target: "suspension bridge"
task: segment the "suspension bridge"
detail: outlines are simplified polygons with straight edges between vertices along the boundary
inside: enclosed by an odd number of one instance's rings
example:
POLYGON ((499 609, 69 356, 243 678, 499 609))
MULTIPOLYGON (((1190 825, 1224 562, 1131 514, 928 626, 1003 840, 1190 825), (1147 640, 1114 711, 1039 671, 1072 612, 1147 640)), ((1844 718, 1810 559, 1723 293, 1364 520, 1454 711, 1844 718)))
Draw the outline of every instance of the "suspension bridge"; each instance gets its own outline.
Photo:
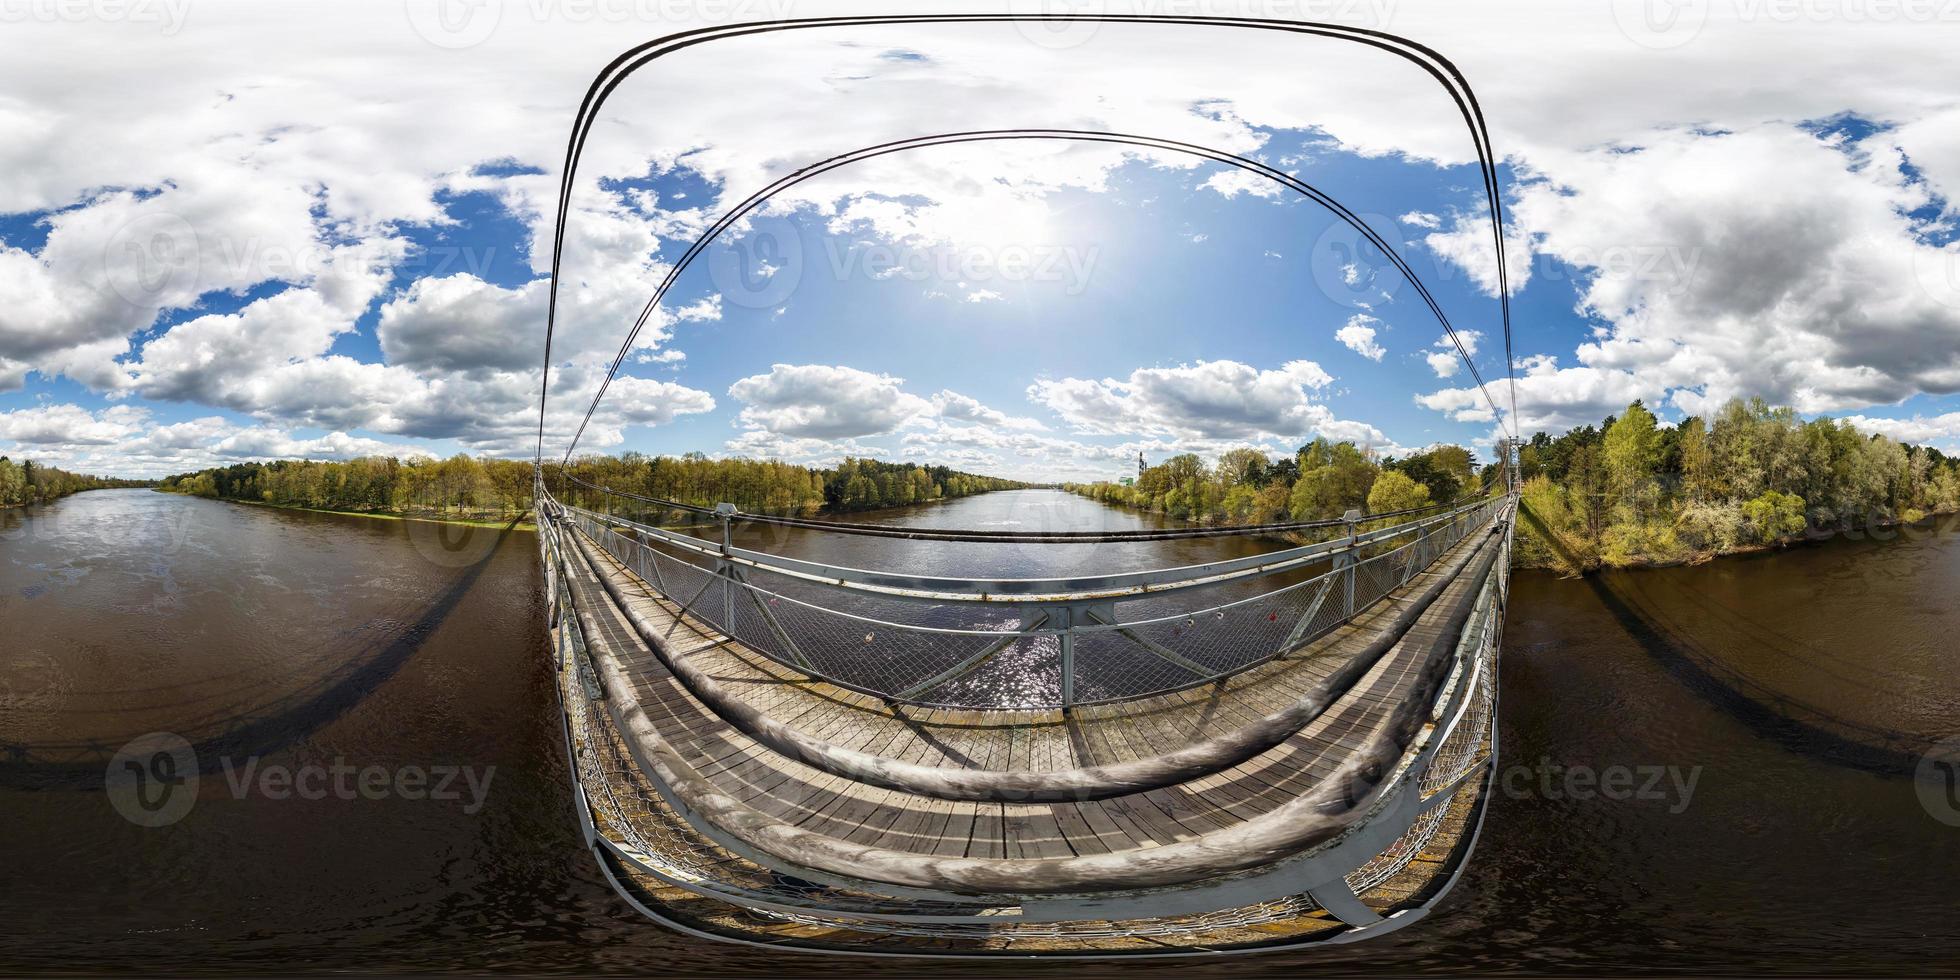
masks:
MULTIPOLYGON (((1295 525, 1267 533, 1330 538, 1202 565, 1092 575, 983 581, 827 565, 733 544, 735 525, 781 519, 696 508, 575 484, 555 494, 540 484, 540 551, 548 573, 554 656, 586 834, 617 885, 649 914, 679 927, 758 942, 840 949, 1109 953, 1208 949, 1361 936, 1413 922, 1450 882, 1473 835, 1490 760, 1513 498, 1501 493, 1416 515, 1295 525)), ((979 532, 837 525, 815 534, 920 536, 997 547, 1093 544, 1113 535, 979 532)), ((1126 541, 1193 532, 1117 532, 1126 541)))
POLYGON ((632 71, 672 51, 746 34, 900 24, 941 25, 1083 20, 1192 29, 1279 31, 1370 46, 1414 63, 1439 82, 1464 116, 1485 174, 1509 372, 1509 312, 1496 170, 1480 110, 1461 74, 1435 51, 1390 34, 1327 24, 1186 16, 918 15, 822 18, 700 29, 634 47, 605 68, 581 105, 564 166, 555 238, 535 493, 555 671, 577 809, 588 845, 613 885, 640 912, 676 930, 762 946, 881 955, 1191 955, 1365 939, 1421 919, 1457 879, 1474 845, 1493 764, 1497 684, 1516 496, 1508 447, 1483 488, 1464 500, 1408 511, 1245 527, 1089 532, 924 528, 790 518, 664 500, 580 481, 566 464, 645 324, 687 265, 746 214, 795 183, 874 156, 949 142, 1019 139, 1095 141, 1196 156, 1239 169, 1312 200, 1380 248, 1444 327, 1501 426, 1517 415, 1502 413, 1447 314, 1387 240, 1328 194, 1266 164, 1192 143, 1079 129, 974 130, 895 141, 813 158, 730 208, 676 261, 633 325, 555 468, 543 452, 566 215, 584 142, 606 99, 632 71), (1267 543, 1266 551, 1192 564, 1000 579, 922 567, 851 567, 780 545, 793 534, 806 537, 911 539, 1020 550, 1030 568, 1073 567, 1041 556, 1102 544, 1237 536, 1267 543))

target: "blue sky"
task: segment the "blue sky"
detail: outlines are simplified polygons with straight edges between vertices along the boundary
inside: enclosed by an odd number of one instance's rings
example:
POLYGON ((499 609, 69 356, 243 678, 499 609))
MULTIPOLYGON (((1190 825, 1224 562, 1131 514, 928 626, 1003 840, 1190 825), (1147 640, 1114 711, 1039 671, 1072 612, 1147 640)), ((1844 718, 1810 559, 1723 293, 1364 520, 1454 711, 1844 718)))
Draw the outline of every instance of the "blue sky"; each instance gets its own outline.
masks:
MULTIPOLYGON (((1041 478, 1118 475, 1146 456, 1253 445, 1280 454, 1315 436, 1352 439, 1389 454, 1447 441, 1485 448, 1503 424, 1559 432, 1643 399, 1667 421, 1752 395, 1954 451, 1960 443, 1960 256, 1951 201, 1960 181, 1960 90, 1909 69, 1939 47, 1921 22, 1878 23, 1847 44, 1825 24, 1778 21, 1716 5, 1683 36, 1578 11, 1517 38, 1456 20, 1447 4, 1395 7, 1393 27, 1456 56, 1480 94, 1504 166, 1520 418, 1496 419, 1413 289, 1318 204, 1224 166, 1126 147, 989 143, 919 149, 844 168, 779 197, 682 275, 633 349, 580 450, 767 455, 816 464, 861 453, 1041 478), (1835 67, 1836 90, 1790 86, 1784 65, 1799 55, 1835 67), (1697 71, 1721 75, 1718 93, 1676 85, 1697 71)), ((685 26, 571 18, 513 3, 459 36, 363 8, 303 39, 278 31, 253 7, 218 2, 175 25, 99 17, 16 26, 39 35, 0 101, 0 452, 96 471, 152 475, 243 459, 466 452, 528 455, 541 357, 545 273, 564 131, 589 73, 630 36, 685 26), (54 87, 40 70, 80 44, 114 52, 54 87), (227 56, 243 44, 266 55, 249 66, 227 56)), ((546 443, 561 452, 640 305, 705 224, 769 179, 846 148, 955 129, 1050 125, 1186 139, 1262 160, 1332 194, 1395 244, 1466 338, 1487 380, 1506 375, 1487 213, 1462 123, 1430 80, 1369 52, 1233 30, 1185 38, 1127 25, 1061 41, 999 27, 815 31, 690 52, 623 85, 595 130, 574 194, 546 443)))

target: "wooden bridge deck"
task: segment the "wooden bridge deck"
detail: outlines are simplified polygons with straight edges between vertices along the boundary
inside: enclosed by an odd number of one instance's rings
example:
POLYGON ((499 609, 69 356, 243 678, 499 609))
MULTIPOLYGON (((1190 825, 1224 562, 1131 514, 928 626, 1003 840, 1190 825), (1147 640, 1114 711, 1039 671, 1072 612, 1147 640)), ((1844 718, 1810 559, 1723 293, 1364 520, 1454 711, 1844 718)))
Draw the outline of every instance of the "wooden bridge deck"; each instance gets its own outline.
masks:
POLYGON ((887 758, 951 768, 1048 772, 1149 758, 1243 726, 1290 705, 1380 635, 1395 606, 1442 577, 1450 580, 1436 601, 1380 661, 1315 720, 1280 744, 1240 764, 1184 783, 1102 800, 1031 804, 940 800, 857 782, 782 756, 737 730, 669 671, 582 564, 573 564, 574 585, 595 619, 592 654, 618 663, 660 736, 721 791, 762 813, 836 840, 925 855, 1000 858, 1066 857, 1141 850, 1232 827, 1294 800, 1328 777, 1354 749, 1387 724, 1392 709, 1414 691, 1420 666, 1459 639, 1442 625, 1473 603, 1481 582, 1453 574, 1484 538, 1476 533, 1387 599, 1302 650, 1207 686, 1115 705, 1080 707, 1073 711, 980 711, 905 707, 809 677, 733 641, 690 615, 675 622, 677 607, 588 540, 587 551, 637 612, 670 633, 668 650, 705 670, 725 689, 810 737, 887 758))

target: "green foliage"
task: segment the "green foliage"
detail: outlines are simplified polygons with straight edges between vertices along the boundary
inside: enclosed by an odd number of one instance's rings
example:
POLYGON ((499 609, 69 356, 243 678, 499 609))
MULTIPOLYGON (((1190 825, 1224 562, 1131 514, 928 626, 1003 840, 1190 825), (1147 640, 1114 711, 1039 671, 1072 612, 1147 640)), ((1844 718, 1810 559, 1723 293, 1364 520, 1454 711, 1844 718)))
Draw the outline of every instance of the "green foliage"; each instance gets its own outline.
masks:
POLYGON ((1430 501, 1430 489, 1402 472, 1390 469, 1377 477, 1372 486, 1367 499, 1369 512, 1382 513, 1413 509, 1427 505, 1430 501))
MULTIPOLYGON (((846 458, 836 469, 822 470, 780 462, 738 458, 713 459, 695 452, 679 458, 628 453, 622 456, 588 456, 572 462, 571 474, 594 485, 701 506, 729 502, 748 513, 809 514, 903 505, 1025 486, 1019 483, 954 471, 943 467, 846 458)), ((533 466, 530 462, 459 455, 443 460, 372 457, 336 462, 298 460, 240 464, 166 478, 161 489, 210 497, 330 510, 464 518, 509 518, 526 512, 531 504, 533 466)), ((602 507, 601 495, 569 486, 562 491, 570 502, 602 507)))
POLYGON ((1795 538, 1807 532, 1857 528, 1919 519, 1928 514, 1960 511, 1960 465, 1930 448, 1905 446, 1880 435, 1867 436, 1844 421, 1822 418, 1805 422, 1792 410, 1739 399, 1720 407, 1710 423, 1694 416, 1664 430, 1638 401, 1599 428, 1581 426, 1555 439, 1541 432, 1520 450, 1520 467, 1527 479, 1523 502, 1571 556, 1569 560, 1525 543, 1518 551, 1522 563, 1577 568, 1687 560, 1795 538))
POLYGON ((50 502, 71 494, 88 490, 112 488, 141 487, 152 485, 149 481, 108 478, 80 474, 42 465, 26 460, 17 463, 5 456, 0 456, 0 508, 50 502))
POLYGON ((1350 510, 1374 513, 1456 499, 1475 487, 1477 480, 1472 452, 1462 447, 1444 444, 1402 459, 1378 460, 1352 443, 1315 439, 1288 458, 1275 461, 1249 446, 1228 450, 1208 469, 1199 456, 1184 453, 1145 470, 1132 481, 1065 485, 1071 491, 1103 502, 1213 524, 1251 524, 1338 518, 1350 510), (1374 491, 1391 472, 1395 476, 1378 498, 1374 491))
POLYGON ((1635 401, 1620 418, 1607 429, 1603 439, 1604 458, 1610 486, 1622 496, 1633 496, 1644 490, 1650 483, 1659 458, 1660 441, 1655 418, 1639 401, 1635 401))
POLYGON ((1743 516, 1757 541, 1765 543, 1777 542, 1803 534, 1808 525, 1802 498, 1772 489, 1740 505, 1743 516))

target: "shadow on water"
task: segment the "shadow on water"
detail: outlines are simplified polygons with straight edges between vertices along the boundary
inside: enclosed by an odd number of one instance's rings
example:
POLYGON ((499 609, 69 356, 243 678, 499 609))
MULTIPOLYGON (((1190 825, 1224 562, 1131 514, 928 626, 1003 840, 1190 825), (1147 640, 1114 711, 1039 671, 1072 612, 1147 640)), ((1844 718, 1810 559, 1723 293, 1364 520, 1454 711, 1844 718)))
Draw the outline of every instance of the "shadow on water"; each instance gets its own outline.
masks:
MULTIPOLYGON (((1582 576, 1591 592, 1641 650, 1685 688, 1778 748, 1825 764, 1890 777, 1911 777, 1930 744, 1922 736, 1853 720, 1779 692, 1736 671, 1694 639, 1689 631, 1662 617, 1654 604, 1643 604, 1633 594, 1638 588, 1617 589, 1609 575, 1593 574, 1582 576)), ((1581 565, 1563 543, 1528 507, 1520 506, 1520 515, 1573 568, 1581 565)))
MULTIPOLYGON (((498 531, 494 544, 470 564, 411 621, 390 630, 400 620, 378 619, 345 634, 350 636, 382 628, 388 634, 372 643, 373 653, 349 659, 346 666, 291 695, 268 704, 239 703, 222 710, 224 715, 209 726, 217 731, 190 741, 201 772, 216 772, 223 759, 269 754, 297 743, 345 714, 397 673, 459 606, 524 517, 520 516, 498 531)), ((117 739, 0 745, 0 789, 100 791, 105 788, 105 767, 118 748, 117 739)))

